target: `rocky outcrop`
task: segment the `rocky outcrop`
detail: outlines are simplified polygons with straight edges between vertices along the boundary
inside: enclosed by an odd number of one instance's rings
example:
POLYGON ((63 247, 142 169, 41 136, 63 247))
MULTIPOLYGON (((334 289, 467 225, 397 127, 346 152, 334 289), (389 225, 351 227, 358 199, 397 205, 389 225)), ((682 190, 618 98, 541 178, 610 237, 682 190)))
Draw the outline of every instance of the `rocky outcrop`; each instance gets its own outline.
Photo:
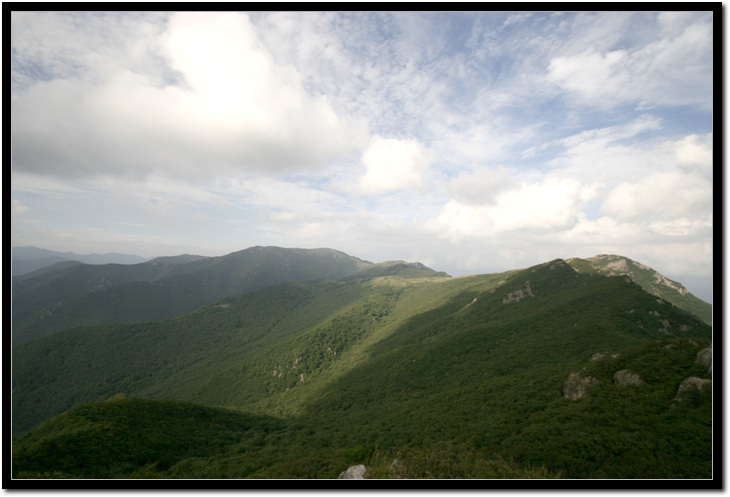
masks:
POLYGON ((618 353, 609 355, 607 352, 600 352, 593 354, 589 360, 590 361, 595 361, 603 359, 607 357, 611 357, 612 359, 616 359, 620 356, 618 353))
POLYGON ((531 290, 529 281, 526 281, 525 284, 526 285, 524 289, 520 289, 510 293, 502 300, 503 304, 515 303, 525 298, 530 297, 535 297, 531 290))
POLYGON ((688 293, 687 289, 682 285, 668 279, 664 276, 658 272, 654 272, 654 282, 657 284, 663 285, 673 289, 679 293, 683 296, 686 296, 688 293))
POLYGON ((704 367, 707 367, 710 374, 712 374, 712 347, 708 347, 701 350, 697 353, 696 363, 704 367))
POLYGON ((662 327, 659 331, 665 334, 665 335, 674 336, 671 332, 670 329, 672 326, 670 322, 668 320, 664 319, 663 321, 662 319, 662 327))
POLYGON ((621 258, 614 261, 607 263, 605 267, 610 273, 610 275, 615 275, 614 270, 619 274, 632 274, 628 266, 627 259, 621 258))
POLYGON ((589 376, 583 377, 580 372, 574 372, 569 375, 564 382, 562 392, 565 397, 571 400, 575 400, 589 396, 588 395, 588 390, 592 387, 599 385, 600 381, 595 378, 589 376))
POLYGON ((618 384, 622 386, 641 386, 643 382, 638 374, 634 373, 627 369, 622 370, 618 371, 614 374, 614 381, 618 384))
POLYGON ((710 385, 712 380, 697 378, 699 377, 688 377, 682 382, 678 388, 675 400, 683 400, 685 396, 689 394, 694 388, 700 390, 706 385, 710 385))
POLYGON ((338 477, 338 479, 364 479, 367 472, 365 465, 354 465, 356 466, 351 466, 345 471, 341 473, 338 477))

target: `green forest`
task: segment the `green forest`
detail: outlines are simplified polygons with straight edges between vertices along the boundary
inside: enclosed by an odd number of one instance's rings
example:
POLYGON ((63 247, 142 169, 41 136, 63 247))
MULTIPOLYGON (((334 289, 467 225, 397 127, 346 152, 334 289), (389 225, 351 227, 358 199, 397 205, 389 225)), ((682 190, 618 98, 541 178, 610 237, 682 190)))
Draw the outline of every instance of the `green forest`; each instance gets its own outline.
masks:
POLYGON ((501 273, 452 278, 419 265, 394 263, 357 269, 342 277, 275 284, 236 296, 228 296, 169 319, 72 327, 17 344, 12 348, 12 478, 17 479, 265 479, 282 478, 335 479, 350 466, 363 464, 372 479, 713 479, 713 396, 711 363, 712 325, 693 308, 672 303, 669 293, 659 297, 627 274, 609 274, 582 260, 557 260, 529 268, 501 273))

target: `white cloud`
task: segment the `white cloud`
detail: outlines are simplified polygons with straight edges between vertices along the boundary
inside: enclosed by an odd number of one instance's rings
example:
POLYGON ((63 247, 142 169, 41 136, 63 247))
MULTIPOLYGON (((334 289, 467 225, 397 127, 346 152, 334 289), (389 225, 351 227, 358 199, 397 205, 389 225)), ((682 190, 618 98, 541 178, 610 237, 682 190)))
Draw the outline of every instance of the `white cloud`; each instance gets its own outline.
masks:
POLYGON ((684 170, 688 171, 697 168, 711 173, 713 156, 712 149, 712 134, 701 136, 693 134, 679 140, 669 145, 674 147, 677 165, 684 170))
POLYGON ((629 122, 618 125, 595 129, 589 129, 562 139, 557 143, 565 148, 561 153, 555 154, 546 164, 560 170, 562 174, 588 182, 600 178, 612 184, 627 178, 635 179, 644 175, 651 171, 671 169, 673 165, 667 152, 663 150, 661 144, 650 138, 640 139, 641 135, 650 133, 661 129, 661 120, 645 114, 629 122))
POLYGON ((518 187, 503 192, 498 195, 494 205, 468 205, 453 199, 446 204, 438 217, 427 221, 426 228, 455 242, 474 237, 487 240, 493 236, 515 231, 530 230, 537 234, 547 232, 568 230, 578 222, 584 205, 594 197, 595 193, 592 187, 588 187, 575 180, 549 177, 538 183, 523 183, 518 187))
POLYGON ((510 179, 508 171, 503 167, 496 169, 481 167, 471 172, 463 172, 449 183, 449 191, 453 198, 464 205, 472 205, 493 204, 496 200, 497 195, 504 190, 513 188, 517 185, 510 179))
POLYGON ((524 267, 557 257, 618 252, 646 263, 672 261, 676 268, 694 245, 694 266, 710 275, 712 227, 712 71, 712 13, 398 13, 366 12, 140 13, 12 13, 11 108, 13 198, 31 211, 13 228, 37 245, 63 244, 76 252, 101 251, 112 239, 133 253, 147 241, 145 254, 196 252, 218 255, 252 245, 331 246, 374 261, 396 258, 430 261, 437 270, 482 272, 524 267), (53 226, 45 244, 35 228, 53 226), (660 258, 663 245, 678 247, 660 258))
POLYGON ((616 142, 632 138, 642 133, 661 129, 662 124, 661 119, 648 114, 644 114, 639 116, 631 121, 618 125, 601 128, 589 129, 563 139, 562 144, 577 152, 581 151, 581 147, 593 147, 600 146, 605 147, 616 142))
MULTIPOLYGON (((575 51, 576 46, 566 45, 563 53, 552 54, 546 73, 546 80, 565 91, 584 105, 606 108, 626 103, 634 103, 642 105, 698 105, 709 109, 712 105, 712 17, 698 16, 694 13, 682 13, 677 16, 658 16, 662 31, 649 41, 627 49, 610 49, 606 41, 597 46, 591 43, 583 44, 579 51, 575 51), (671 17, 673 22, 665 22, 671 17)), ((626 25, 606 40, 621 45, 620 36, 629 36, 630 25, 626 25)), ((594 19, 599 22, 605 22, 605 15, 594 19)), ((651 26, 646 26, 647 32, 653 33, 651 26)))
POLYGON ((568 91, 577 92, 587 101, 601 102, 600 97, 610 91, 612 93, 621 91, 626 86, 628 74, 618 70, 625 64, 627 53, 622 50, 613 51, 605 54, 598 53, 591 48, 578 55, 557 57, 551 60, 548 69, 548 78, 568 91))
POLYGON ((654 221, 648 224, 648 228, 654 233, 667 236, 678 237, 696 237, 699 235, 712 237, 712 226, 713 228, 712 214, 704 218, 698 218, 680 217, 669 220, 664 220, 654 221))
POLYGON ((406 140, 392 139, 375 136, 362 156, 362 162, 366 169, 366 173, 360 180, 359 187, 365 194, 376 194, 396 190, 404 190, 419 189, 425 185, 428 168, 435 156, 416 140, 406 140))
POLYGON ((21 202, 17 200, 13 200, 11 209, 12 209, 11 215, 13 219, 23 216, 29 212, 30 212, 30 208, 25 205, 21 202))
POLYGON ((279 212, 272 212, 269 214, 269 218, 272 222, 283 223, 287 223, 299 219, 300 215, 295 212, 289 211, 281 211, 279 212))
MULTIPOLYGON (((183 177, 196 178, 250 171, 274 173, 321 170, 329 160, 346 155, 361 144, 365 136, 361 125, 348 122, 336 114, 325 97, 308 95, 295 68, 276 65, 257 37, 256 31, 245 14, 202 14, 184 13, 172 15, 163 34, 146 40, 181 78, 182 86, 164 85, 153 75, 136 72, 122 66, 98 74, 92 82, 67 75, 18 91, 12 110, 12 123, 15 168, 64 176, 118 174, 143 176, 152 171, 183 177)), ((79 50, 74 42, 56 49, 71 51, 79 50)))
MULTIPOLYGON (((553 173, 577 179, 584 182, 600 183, 607 194, 623 183, 634 184, 643 180, 649 195, 657 188, 646 183, 645 177, 655 174, 694 174, 689 178, 704 178, 704 181, 692 179, 687 187, 694 189, 705 189, 705 196, 711 196, 712 166, 712 134, 699 135, 693 134, 674 139, 662 137, 663 125, 661 120, 645 114, 632 121, 619 125, 596 129, 587 130, 560 140, 559 144, 565 147, 562 153, 553 156, 547 163, 553 168, 553 173)), ((680 193, 680 198, 685 197, 686 193, 680 193)))
POLYGON ((603 214, 613 216, 622 221, 632 221, 640 219, 665 221, 699 215, 703 217, 708 212, 712 211, 712 185, 708 180, 697 174, 676 172, 651 174, 634 183, 626 182, 622 183, 610 192, 601 208, 603 214))

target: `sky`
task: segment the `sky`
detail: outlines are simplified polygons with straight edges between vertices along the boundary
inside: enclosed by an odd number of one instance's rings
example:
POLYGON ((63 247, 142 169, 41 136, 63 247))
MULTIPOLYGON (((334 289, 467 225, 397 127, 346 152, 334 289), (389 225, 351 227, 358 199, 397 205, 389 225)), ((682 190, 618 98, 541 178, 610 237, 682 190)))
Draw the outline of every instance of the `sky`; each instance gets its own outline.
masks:
POLYGON ((187 253, 217 257, 255 245, 310 248, 330 247, 371 262, 394 260, 418 261, 454 276, 522 268, 559 258, 619 254, 650 266, 707 301, 712 302, 713 248, 713 12, 515 12, 11 12, 11 155, 12 244, 83 253, 116 252, 151 257, 187 253))

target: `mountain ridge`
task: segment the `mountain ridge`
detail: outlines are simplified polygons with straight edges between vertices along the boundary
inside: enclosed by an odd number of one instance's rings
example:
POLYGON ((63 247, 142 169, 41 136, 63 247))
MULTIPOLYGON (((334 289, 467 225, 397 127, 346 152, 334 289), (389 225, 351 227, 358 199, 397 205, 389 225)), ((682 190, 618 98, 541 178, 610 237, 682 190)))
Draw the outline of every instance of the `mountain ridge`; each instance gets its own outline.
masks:
POLYGON ((87 477, 276 478, 334 478, 350 464, 367 464, 372 474, 392 475, 393 460, 401 460, 413 477, 484 474, 467 460, 478 460, 491 467, 498 460, 512 461, 516 475, 562 475, 568 478, 705 478, 712 472, 712 374, 706 360, 713 329, 695 316, 654 296, 628 276, 580 270, 561 258, 528 268, 459 278, 435 276, 417 264, 406 265, 404 274, 389 274, 400 262, 384 264, 372 277, 287 282, 222 299, 168 320, 67 329, 12 347, 14 474, 87 477), (178 439, 175 430, 153 430, 162 452, 130 437, 136 430, 131 408, 143 405, 160 412, 155 424, 172 427, 180 417, 205 432, 216 426, 204 424, 228 412, 275 422, 269 429, 224 440, 178 439), (73 454, 93 454, 101 446, 121 447, 119 455, 107 459, 128 461, 122 466, 111 463, 89 467, 73 454), (93 407, 118 393, 136 400, 93 407), (565 384, 586 380, 578 395, 565 384), (695 386, 678 400, 678 391, 688 384, 695 386))
POLYGON ((13 282, 13 339, 16 343, 75 326, 163 319, 172 317, 225 297, 234 296, 282 282, 326 278, 335 280, 373 264, 332 249, 286 249, 278 247, 251 247, 225 256, 204 258, 181 256, 161 261, 152 261, 126 266, 111 264, 98 266, 79 264, 13 282), (91 307, 95 313, 87 313, 91 307))
POLYGON ((11 247, 11 267, 13 276, 19 276, 50 266, 59 262, 70 261, 75 261, 87 264, 107 264, 111 263, 122 264, 135 264, 147 261, 148 259, 140 256, 128 254, 123 254, 114 252, 101 254, 79 254, 71 252, 64 252, 46 249, 33 246, 19 246, 15 247, 11 247))
MULTIPOLYGON (((187 254, 153 259, 143 263, 127 265, 86 265, 65 261, 13 280, 13 342, 24 341, 74 326, 155 320, 170 318, 221 298, 237 295, 273 284, 314 279, 370 278, 380 276, 408 274, 412 277, 450 277, 446 273, 433 270, 418 262, 390 261, 375 264, 333 249, 303 249, 266 246, 255 246, 222 256, 208 257, 187 254), (85 311, 90 308, 95 310, 90 314, 85 311)), ((667 278, 647 266, 618 255, 601 255, 588 259, 571 258, 566 260, 577 270, 603 274, 621 274, 633 277, 648 291, 699 316, 707 323, 712 323, 712 306, 692 295, 682 285, 667 278)))
POLYGON ((712 306, 693 295, 680 283, 669 279, 649 266, 620 255, 610 254, 601 254, 587 259, 571 258, 566 262, 579 271, 601 274, 610 276, 615 275, 627 276, 638 283, 648 292, 670 303, 695 314, 708 324, 712 324, 712 306))

